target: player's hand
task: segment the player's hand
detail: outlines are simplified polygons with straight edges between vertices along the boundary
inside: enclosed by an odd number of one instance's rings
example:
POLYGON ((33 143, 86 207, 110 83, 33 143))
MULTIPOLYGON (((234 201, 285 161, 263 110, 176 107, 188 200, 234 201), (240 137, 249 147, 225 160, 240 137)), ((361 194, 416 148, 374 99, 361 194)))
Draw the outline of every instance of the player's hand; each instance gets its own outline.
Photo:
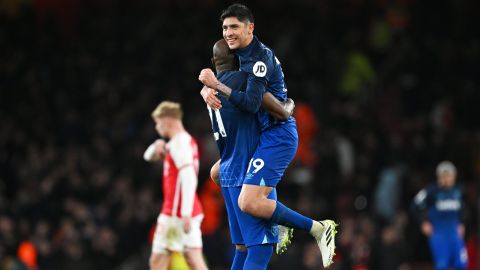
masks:
POLYGON ((207 104, 213 109, 219 109, 222 107, 220 99, 218 99, 217 94, 218 92, 215 90, 211 88, 204 86, 200 93, 201 93, 202 96, 206 104, 207 104))
POLYGON ((430 237, 432 235, 433 231, 433 227, 431 223, 427 221, 423 221, 425 222, 422 222, 421 226, 421 230, 423 234, 424 234, 428 237, 430 237))
POLYGON ((285 111, 289 114, 290 117, 292 115, 294 111, 295 105, 294 101, 290 98, 288 98, 286 102, 284 103, 284 107, 285 111))
POLYGON ((207 68, 208 69, 203 69, 200 74, 198 79, 206 86, 215 89, 217 85, 217 79, 215 75, 211 69, 207 68))
POLYGON ((185 233, 189 233, 191 230, 191 218, 189 217, 185 217, 181 218, 183 219, 183 229, 185 233))
POLYGON ((465 233, 465 225, 463 224, 459 224, 457 229, 458 233, 458 235, 462 238, 464 237, 465 233))
POLYGON ((163 159, 165 156, 165 146, 166 144, 165 140, 161 139, 157 139, 154 144, 155 144, 155 157, 158 159, 163 159))

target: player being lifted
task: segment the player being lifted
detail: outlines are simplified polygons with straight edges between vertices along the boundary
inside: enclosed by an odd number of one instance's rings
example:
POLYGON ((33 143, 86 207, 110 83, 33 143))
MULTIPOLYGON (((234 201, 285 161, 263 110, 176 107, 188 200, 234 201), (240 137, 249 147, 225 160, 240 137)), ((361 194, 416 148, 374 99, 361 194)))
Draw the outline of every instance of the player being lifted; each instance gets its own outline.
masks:
MULTIPOLYGON (((251 158, 259 142, 260 132, 256 115, 240 109, 223 97, 219 97, 206 102, 213 102, 218 106, 223 105, 221 109, 215 110, 208 108, 216 141, 220 152, 220 162, 216 163, 212 169, 212 177, 222 188, 229 220, 230 231, 232 243, 236 245, 236 252, 231 269, 264 269, 259 267, 258 258, 271 257, 272 245, 277 242, 278 233, 277 224, 254 217, 241 211, 238 205, 238 200, 242 187, 243 180, 251 158), (269 247, 263 257, 261 245, 269 247)), ((238 60, 223 39, 215 43, 213 50, 213 62, 217 72, 218 80, 231 87, 245 91, 248 73, 238 70, 238 60)), ((262 104, 265 109, 278 119, 287 120, 291 114, 294 106, 293 102, 290 98, 285 104, 281 103, 270 93, 265 93, 262 104)), ((204 87, 201 92, 202 96, 206 99, 209 88, 204 87)), ((276 192, 271 192, 270 197, 276 199, 276 192)), ((262 94, 259 90, 258 94, 262 94)))
POLYGON ((418 212, 421 222, 421 230, 428 238, 436 270, 446 270, 452 267, 457 270, 461 270, 466 269, 467 263, 467 255, 463 239, 465 231, 465 227, 461 220, 462 200, 462 191, 455 184, 457 172, 455 165, 448 161, 443 161, 437 167, 436 171, 437 179, 437 183, 433 184, 422 190, 415 196, 414 203, 418 212))
MULTIPOLYGON (((259 108, 263 95, 258 93, 271 92, 279 101, 285 101, 288 96, 280 63, 271 50, 260 42, 253 34, 254 26, 253 15, 245 5, 233 4, 223 11, 221 18, 224 38, 230 49, 234 50, 240 61, 240 70, 248 73, 246 91, 242 92, 237 89, 233 89, 217 80, 213 72, 209 69, 202 70, 199 79, 205 85, 210 88, 205 95, 207 101, 215 98, 216 91, 220 92, 233 104, 244 110, 254 113, 260 111, 257 115, 261 131, 261 136, 259 144, 250 162, 243 184, 238 203, 241 210, 246 213, 278 224, 308 232, 315 237, 321 252, 324 267, 332 265, 335 246, 336 225, 332 220, 316 221, 302 215, 290 209, 281 203, 269 197, 293 158, 297 149, 298 139, 295 121, 291 116, 287 121, 278 121, 259 108)), ((217 109, 216 104, 211 102, 210 106, 217 109)))
POLYGON ((157 226, 154 236, 150 261, 150 270, 167 270, 170 264, 172 251, 183 252, 186 260, 191 269, 200 270, 206 270, 207 266, 204 261, 202 251, 202 240, 200 227, 203 217, 203 210, 196 193, 199 162, 198 148, 196 142, 184 128, 182 122, 183 113, 180 104, 163 100, 152 113, 152 117, 155 122, 155 128, 161 137, 167 139, 168 143, 160 139, 148 147, 144 154, 144 159, 151 162, 163 159, 163 192, 164 198, 161 212, 157 221, 157 226))

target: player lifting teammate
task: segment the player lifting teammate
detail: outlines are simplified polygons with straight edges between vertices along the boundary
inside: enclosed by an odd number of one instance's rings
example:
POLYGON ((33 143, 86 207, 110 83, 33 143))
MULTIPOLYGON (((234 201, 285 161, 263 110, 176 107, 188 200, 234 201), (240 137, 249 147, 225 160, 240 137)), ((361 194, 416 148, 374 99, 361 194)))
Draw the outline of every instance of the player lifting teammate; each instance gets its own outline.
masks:
MULTIPOLYGON (((271 92, 279 100, 284 102, 287 98, 287 92, 280 63, 271 50, 260 42, 253 34, 254 27, 253 16, 246 6, 238 4, 233 4, 224 11, 221 16, 224 37, 230 49, 234 50, 240 61, 240 70, 247 74, 247 84, 245 93, 230 87, 217 80, 213 72, 209 69, 202 70, 199 77, 200 81, 210 88, 206 92, 205 99, 210 106, 216 109, 216 103, 208 103, 208 100, 215 100, 216 91, 222 93, 232 104, 252 113, 256 113, 261 130, 260 141, 249 164, 238 201, 238 205, 242 211, 251 215, 274 223, 309 232, 316 240, 320 249, 324 266, 328 267, 332 264, 335 247, 336 224, 332 220, 316 221, 297 213, 271 197, 286 168, 293 158, 297 148, 298 139, 295 121, 291 116, 287 121, 281 121, 273 118, 260 108, 263 92, 271 92)), ((262 246, 263 250, 256 250, 260 253, 268 254, 267 246, 262 246)), ((270 257, 261 263, 266 266, 270 257)))
MULTIPOLYGON (((220 95, 218 99, 206 101, 216 102, 217 106, 223 105, 219 110, 208 108, 216 141, 220 152, 220 160, 212 169, 212 177, 222 188, 229 220, 229 224, 232 243, 236 245, 236 250, 231 269, 259 269, 258 260, 271 256, 271 247, 264 256, 258 252, 251 252, 263 245, 270 247, 277 242, 278 230, 278 225, 242 212, 238 206, 238 199, 241 191, 245 173, 248 167, 249 162, 258 144, 260 137, 260 132, 256 115, 240 109, 220 95), (254 230, 258 233, 250 233, 254 230)), ((236 89, 245 90, 247 73, 238 70, 238 60, 228 47, 224 39, 215 43, 213 50, 213 62, 217 71, 218 80, 236 89)), ((280 103, 270 92, 265 94, 261 105, 274 116, 285 121, 291 114, 294 106, 293 101, 289 100, 285 103, 280 103)), ((206 94, 209 89, 205 87, 200 92, 205 99, 209 98, 206 94)), ((276 196, 272 191, 272 199, 276 196)))

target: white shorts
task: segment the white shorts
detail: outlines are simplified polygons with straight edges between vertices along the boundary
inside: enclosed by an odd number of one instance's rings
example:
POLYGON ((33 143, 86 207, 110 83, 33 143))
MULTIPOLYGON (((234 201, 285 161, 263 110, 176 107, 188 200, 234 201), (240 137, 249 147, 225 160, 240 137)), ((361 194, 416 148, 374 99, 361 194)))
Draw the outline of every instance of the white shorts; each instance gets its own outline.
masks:
POLYGON ((157 254, 165 254, 171 251, 183 252, 185 249, 192 248, 202 248, 201 223, 203 219, 203 214, 191 218, 191 229, 188 234, 183 231, 183 222, 181 218, 168 216, 166 215, 160 214, 157 220, 157 225, 153 240, 152 249, 152 253, 157 254))

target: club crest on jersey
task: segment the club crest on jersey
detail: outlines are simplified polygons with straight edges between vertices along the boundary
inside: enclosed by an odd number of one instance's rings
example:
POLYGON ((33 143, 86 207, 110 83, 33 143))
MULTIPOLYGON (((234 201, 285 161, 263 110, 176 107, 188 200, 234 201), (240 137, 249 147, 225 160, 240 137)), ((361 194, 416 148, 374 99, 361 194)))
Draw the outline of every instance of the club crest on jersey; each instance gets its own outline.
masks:
POLYGON ((253 72, 255 76, 260 77, 264 77, 266 75, 267 69, 266 65, 262 61, 258 61, 254 64, 253 68, 253 72))

